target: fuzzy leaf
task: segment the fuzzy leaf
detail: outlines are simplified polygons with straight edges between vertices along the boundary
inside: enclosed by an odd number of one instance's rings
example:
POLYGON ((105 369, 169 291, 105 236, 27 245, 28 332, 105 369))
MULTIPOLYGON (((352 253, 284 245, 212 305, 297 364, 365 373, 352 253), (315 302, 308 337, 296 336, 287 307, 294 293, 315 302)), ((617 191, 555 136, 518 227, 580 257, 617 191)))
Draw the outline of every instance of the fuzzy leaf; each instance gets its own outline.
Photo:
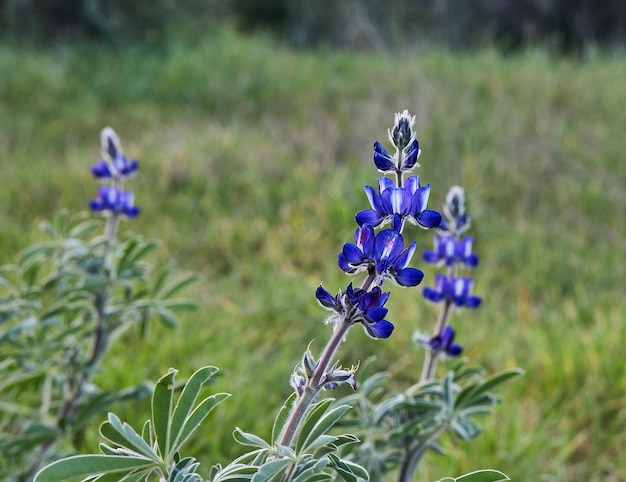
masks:
POLYGON ((174 386, 174 381, 177 370, 171 368, 167 373, 158 380, 153 393, 152 402, 152 424, 156 437, 156 441, 164 461, 169 454, 169 446, 168 446, 170 427, 174 386))
POLYGON ((48 465, 39 471, 35 477, 34 482, 61 482, 73 478, 85 477, 100 473, 122 473, 155 466, 154 462, 148 459, 141 457, 118 456, 104 455, 77 455, 56 461, 48 465))
MULTIPOLYGON (((180 430, 179 434, 176 440, 176 446, 169 447, 172 452, 176 452, 182 446, 201 424, 215 407, 224 400, 230 397, 230 394, 226 393, 218 393, 207 398, 202 401, 198 405, 187 418, 183 426, 180 430)), ((177 428, 173 426, 171 428, 175 430, 177 428)))
POLYGON ((496 470, 487 469, 473 472, 456 478, 455 481, 458 482, 496 482, 507 481, 511 479, 501 472, 496 470))
POLYGON ((245 432, 238 427, 237 426, 233 433, 233 436, 238 443, 242 445, 247 446, 255 447, 268 450, 272 448, 267 442, 260 437, 250 433, 245 432))
POLYGON ((302 449, 305 450, 318 446, 327 442, 323 441, 321 444, 316 441, 321 437, 336 424, 351 407, 347 405, 342 405, 324 414, 324 415, 313 428, 303 442, 302 449))
POLYGON ((252 482, 269 482, 279 476, 282 481, 284 473, 293 462, 292 460, 284 458, 280 458, 264 464, 259 468, 257 473, 252 478, 252 482))
POLYGON ((305 419, 298 433, 295 447, 296 453, 299 453, 308 439, 311 432, 320 419, 322 418, 334 400, 329 398, 315 403, 306 415, 305 419))
POLYGON ((198 370, 188 379, 178 400, 172 414, 169 445, 174 452, 179 446, 178 439, 185 423, 192 411, 195 403, 203 387, 218 370, 215 366, 206 366, 198 370))
POLYGON ((101 434, 109 440, 119 445, 130 449, 157 462, 161 462, 158 456, 154 451, 134 429, 128 423, 122 423, 120 419, 114 413, 109 413, 108 418, 108 423, 103 423, 100 428, 101 434), (117 437, 114 432, 117 432, 117 437))
POLYGON ((276 444, 281 434, 292 407, 295 401, 297 395, 294 391, 287 399, 282 406, 280 410, 275 419, 272 430, 271 443, 276 444))

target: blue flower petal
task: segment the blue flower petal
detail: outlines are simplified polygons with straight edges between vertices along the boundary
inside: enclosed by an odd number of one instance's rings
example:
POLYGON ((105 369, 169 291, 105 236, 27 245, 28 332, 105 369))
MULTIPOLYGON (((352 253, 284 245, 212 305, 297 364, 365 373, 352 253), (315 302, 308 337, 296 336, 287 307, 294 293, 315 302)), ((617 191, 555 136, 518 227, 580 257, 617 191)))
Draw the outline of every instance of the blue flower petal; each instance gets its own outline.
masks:
POLYGON ((363 263, 364 259, 363 253, 359 247, 351 243, 344 243, 342 252, 343 256, 348 263, 354 265, 363 263))
POLYGON ((386 320, 382 320, 378 322, 370 325, 365 325, 367 331, 369 335, 375 338, 388 338, 392 333, 394 329, 394 325, 386 320))
POLYGON ((442 299, 442 293, 430 287, 425 287, 423 290, 423 297, 430 301, 436 303, 440 302, 442 299))
POLYGON ((388 309, 383 307, 377 306, 379 307, 374 307, 369 309, 364 313, 366 320, 371 323, 375 323, 384 319, 388 312, 388 309))
POLYGON ((463 349, 459 344, 455 343, 451 343, 449 347, 446 349, 446 353, 451 356, 457 356, 461 354, 463 350, 463 349))
POLYGON ((328 291, 324 289, 322 285, 319 285, 316 291, 316 297, 320 304, 326 308, 333 309, 337 308, 338 303, 335 297, 331 295, 328 291))
POLYGON ((363 210, 356 214, 355 219, 358 225, 361 226, 365 224, 369 224, 374 227, 378 227, 383 220, 383 218, 377 211, 373 210, 363 210))
POLYGON ((343 253, 339 253, 338 256, 337 261, 339 268, 346 272, 350 274, 358 272, 357 271, 357 269, 349 264, 345 257, 344 257, 343 253))
POLYGON ((415 268, 404 268, 396 271, 394 277, 396 282, 402 286, 406 287, 410 287, 419 285, 423 279, 424 275, 423 272, 415 268))
POLYGON ((431 228, 439 227, 442 221, 442 217, 440 213, 436 211, 427 209, 419 213, 416 218, 418 222, 422 227, 430 229, 431 228))

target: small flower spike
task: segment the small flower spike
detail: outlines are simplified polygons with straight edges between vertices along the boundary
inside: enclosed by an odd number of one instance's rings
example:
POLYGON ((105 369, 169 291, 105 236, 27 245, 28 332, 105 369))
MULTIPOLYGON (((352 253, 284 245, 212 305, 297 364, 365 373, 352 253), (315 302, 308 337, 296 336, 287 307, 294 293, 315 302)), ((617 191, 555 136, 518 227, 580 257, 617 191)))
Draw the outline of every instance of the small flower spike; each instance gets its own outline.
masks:
POLYGON ((455 234, 457 237, 464 233, 470 226, 471 218, 466 214, 464 189, 459 186, 452 186, 449 190, 446 197, 446 201, 443 208, 444 216, 438 230, 455 234))
POLYGON ((435 303, 447 300, 459 307, 476 308, 481 304, 481 298, 476 296, 472 296, 471 292, 474 280, 470 277, 459 277, 450 279, 443 274, 439 273, 435 275, 434 287, 425 287, 423 291, 423 296, 427 299, 435 303))
POLYGON ((457 356, 461 354, 464 349, 456 343, 454 343, 455 333, 454 329, 449 325, 444 327, 441 333, 431 338, 428 345, 431 350, 437 352, 443 352, 450 356, 457 356))
POLYGON ((435 234, 434 239, 434 246, 433 251, 425 251, 423 254, 424 261, 433 264, 439 264, 445 261, 446 266, 451 267, 456 262, 461 263, 468 267, 476 267, 479 261, 479 257, 472 252, 473 238, 469 236, 464 237, 458 241, 454 236, 447 235, 435 234))

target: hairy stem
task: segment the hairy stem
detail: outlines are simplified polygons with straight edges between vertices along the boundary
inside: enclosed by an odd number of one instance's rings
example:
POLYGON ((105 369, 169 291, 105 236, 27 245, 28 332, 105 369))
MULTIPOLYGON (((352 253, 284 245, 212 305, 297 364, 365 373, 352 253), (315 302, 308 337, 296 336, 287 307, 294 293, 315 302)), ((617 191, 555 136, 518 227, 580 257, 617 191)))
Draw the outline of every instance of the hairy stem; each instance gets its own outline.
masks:
MULTIPOLYGON (((278 444, 289 446, 293 441, 295 434, 309 407, 322 387, 321 384, 322 378, 330 366, 339 347, 353 323, 349 320, 343 319, 336 326, 316 365, 312 375, 302 395, 298 397, 283 428, 278 444)), ((368 290, 375 278, 375 274, 369 274, 361 285, 361 289, 368 290)))

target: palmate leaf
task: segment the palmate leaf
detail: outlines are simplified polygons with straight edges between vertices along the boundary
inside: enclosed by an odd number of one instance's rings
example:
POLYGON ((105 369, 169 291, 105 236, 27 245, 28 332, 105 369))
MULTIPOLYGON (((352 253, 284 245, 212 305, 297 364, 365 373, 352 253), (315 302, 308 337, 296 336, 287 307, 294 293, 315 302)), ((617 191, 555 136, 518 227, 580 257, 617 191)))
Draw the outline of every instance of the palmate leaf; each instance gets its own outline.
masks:
POLYGON ((147 469, 158 466, 154 461, 143 457, 136 457, 116 455, 78 455, 59 460, 48 465, 39 471, 35 477, 34 482, 61 482, 70 479, 85 477, 101 473, 112 474, 116 474, 117 480, 121 480, 124 474, 147 469))

